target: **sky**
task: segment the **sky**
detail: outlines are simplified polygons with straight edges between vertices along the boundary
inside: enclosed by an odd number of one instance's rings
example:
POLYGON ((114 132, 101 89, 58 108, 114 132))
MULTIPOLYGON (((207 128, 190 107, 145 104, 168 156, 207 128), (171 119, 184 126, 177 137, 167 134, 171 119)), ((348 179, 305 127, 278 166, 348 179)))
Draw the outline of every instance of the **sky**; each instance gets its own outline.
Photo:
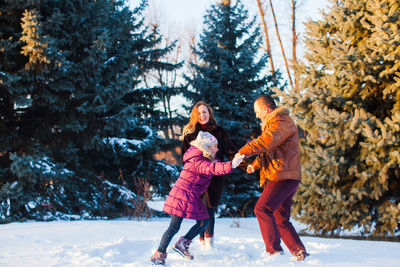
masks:
MULTIPOLYGON (((158 12, 158 16, 165 18, 168 23, 179 25, 196 25, 201 23, 206 10, 213 4, 217 2, 217 0, 149 0, 149 9, 157 8, 158 12)), ((314 18, 319 18, 319 10, 326 7, 328 3, 328 0, 296 0, 299 4, 298 17, 299 21, 304 21, 307 17, 314 18)), ((275 0, 272 2, 280 19, 279 24, 283 25, 290 21, 290 8, 291 0, 275 0)), ((257 0, 242 0, 242 2, 249 10, 258 12, 257 0)), ((129 0, 134 7, 140 0, 129 0)), ((263 0, 264 2, 269 0, 263 0)))
MULTIPOLYGON (((163 34, 167 36, 174 36, 178 37, 184 35, 188 32, 195 30, 198 35, 202 29, 203 17, 207 9, 218 0, 149 0, 149 5, 146 12, 147 18, 153 21, 156 20, 160 26, 163 34)), ((321 10, 327 8, 329 3, 328 0, 297 0, 298 5, 297 14, 297 25, 300 38, 304 37, 304 22, 309 19, 315 20, 321 18, 321 10)), ((290 45, 291 41, 290 26, 291 28, 291 0, 272 0, 278 23, 278 27, 280 31, 284 46, 290 45)), ((266 14, 266 20, 269 28, 269 33, 271 40, 272 52, 277 59, 282 55, 277 40, 271 12, 268 6, 266 14)), ((257 0, 241 0, 251 15, 259 15, 257 0)), ((136 6, 139 0, 129 0, 131 6, 136 6)), ((299 54, 302 55, 302 48, 299 46, 299 54)), ((290 54, 288 50, 285 54, 290 54)), ((265 3, 269 0, 263 0, 265 3)), ((285 49, 289 49, 287 46, 285 49)))

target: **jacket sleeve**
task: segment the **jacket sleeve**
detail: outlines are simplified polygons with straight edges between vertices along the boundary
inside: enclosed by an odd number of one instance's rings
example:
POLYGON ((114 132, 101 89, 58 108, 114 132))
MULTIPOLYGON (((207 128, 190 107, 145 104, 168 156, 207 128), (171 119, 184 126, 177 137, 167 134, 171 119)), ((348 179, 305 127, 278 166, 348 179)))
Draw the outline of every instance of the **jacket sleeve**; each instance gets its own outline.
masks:
POLYGON ((197 173, 201 174, 210 175, 223 175, 232 172, 231 161, 225 162, 210 162, 210 161, 203 158, 202 159, 196 160, 194 163, 195 168, 197 173))
POLYGON ((255 169, 253 170, 257 170, 261 168, 260 157, 261 156, 257 156, 257 157, 250 165, 255 169))
POLYGON ((297 129, 294 124, 287 120, 282 119, 278 116, 272 124, 268 129, 264 130, 260 136, 248 143, 239 150, 240 154, 244 154, 247 157, 257 154, 266 153, 271 150, 275 148, 285 141, 289 137, 297 132, 297 129))

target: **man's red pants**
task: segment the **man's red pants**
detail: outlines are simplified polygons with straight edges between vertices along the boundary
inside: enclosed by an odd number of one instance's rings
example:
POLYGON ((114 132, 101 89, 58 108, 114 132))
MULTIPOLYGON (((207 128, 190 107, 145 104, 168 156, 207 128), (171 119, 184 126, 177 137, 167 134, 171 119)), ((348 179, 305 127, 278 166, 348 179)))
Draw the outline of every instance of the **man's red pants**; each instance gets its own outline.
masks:
POLYGON ((306 251, 304 246, 290 221, 290 214, 292 203, 292 199, 297 189, 300 182, 299 180, 283 180, 279 181, 271 181, 267 183, 263 191, 256 204, 254 211, 259 223, 262 235, 266 248, 267 253, 273 253, 283 251, 280 242, 281 238, 292 254, 295 255, 301 250, 306 251))

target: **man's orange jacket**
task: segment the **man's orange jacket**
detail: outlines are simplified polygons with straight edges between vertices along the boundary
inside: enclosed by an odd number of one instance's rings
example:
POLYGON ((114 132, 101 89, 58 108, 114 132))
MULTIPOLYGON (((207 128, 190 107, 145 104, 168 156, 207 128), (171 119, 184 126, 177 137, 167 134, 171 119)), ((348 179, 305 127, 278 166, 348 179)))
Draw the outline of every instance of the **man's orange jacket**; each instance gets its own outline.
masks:
POLYGON ((251 165, 255 170, 260 169, 260 184, 261 188, 265 184, 266 180, 272 181, 289 179, 300 180, 301 178, 301 170, 299 146, 297 127, 289 115, 290 111, 283 107, 279 107, 265 117, 262 123, 262 133, 260 136, 248 143, 239 150, 239 153, 248 157, 255 155, 258 155, 251 165))

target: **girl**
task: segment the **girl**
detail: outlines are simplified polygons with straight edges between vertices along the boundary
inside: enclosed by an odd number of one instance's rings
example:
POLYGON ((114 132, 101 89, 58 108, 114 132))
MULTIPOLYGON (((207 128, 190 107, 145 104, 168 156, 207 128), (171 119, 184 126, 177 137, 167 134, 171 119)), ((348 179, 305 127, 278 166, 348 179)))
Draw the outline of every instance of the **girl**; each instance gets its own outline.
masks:
MULTIPOLYGON (((208 132, 215 136, 218 141, 218 151, 216 154, 217 161, 224 161, 224 156, 232 160, 237 150, 234 146, 225 129, 218 124, 215 118, 211 107, 203 101, 198 101, 193 107, 191 111, 189 123, 184 128, 182 132, 182 156, 188 150, 192 141, 196 139, 199 131, 208 132)), ((209 249, 213 247, 215 216, 215 212, 218 207, 222 193, 225 178, 223 174, 222 176, 213 176, 205 193, 204 196, 203 202, 207 209, 209 216, 209 223, 199 236, 202 248, 205 249, 209 249)))
POLYGON ((243 159, 242 156, 235 157, 232 161, 224 162, 216 162, 215 156, 218 151, 218 141, 213 135, 207 132, 199 131, 197 138, 191 142, 191 146, 186 152, 183 157, 184 165, 179 177, 177 180, 165 202, 163 209, 166 213, 171 214, 171 219, 169 227, 163 235, 158 249, 150 259, 156 265, 164 265, 167 256, 166 249, 174 235, 178 232, 183 219, 187 218, 196 220, 196 224, 190 229, 186 235, 180 237, 179 240, 171 247, 184 258, 192 260, 193 257, 188 250, 193 238, 205 229, 209 221, 209 216, 206 208, 202 202, 201 196, 206 190, 211 180, 212 175, 221 175, 229 173, 240 164, 243 159))

